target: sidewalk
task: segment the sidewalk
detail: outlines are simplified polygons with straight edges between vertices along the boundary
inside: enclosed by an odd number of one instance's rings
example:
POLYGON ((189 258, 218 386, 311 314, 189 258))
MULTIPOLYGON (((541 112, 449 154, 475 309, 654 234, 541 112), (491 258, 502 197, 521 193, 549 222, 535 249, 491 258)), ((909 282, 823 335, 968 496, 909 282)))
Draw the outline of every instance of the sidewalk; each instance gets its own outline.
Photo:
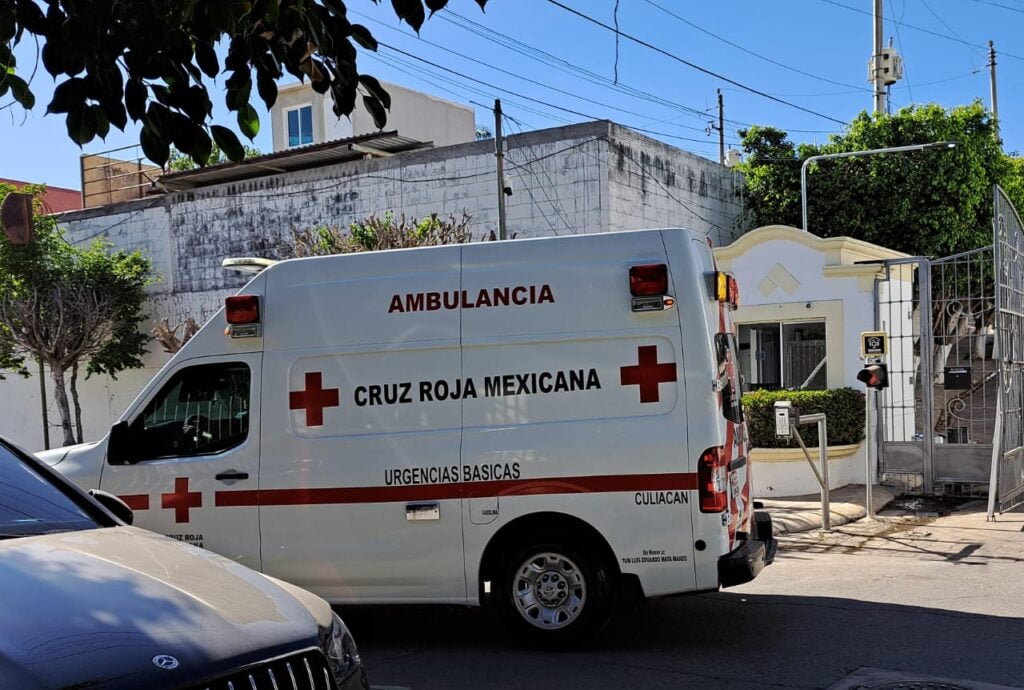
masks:
MULTIPOLYGON (((767 499, 759 499, 771 515, 776 535, 788 534, 822 528, 821 496, 817 493, 812 495, 767 499)), ((830 492, 830 513, 832 528, 865 516, 865 485, 849 485, 835 489, 830 492)), ((873 506, 876 513, 895 498, 895 493, 888 487, 875 485, 872 492, 873 506)))

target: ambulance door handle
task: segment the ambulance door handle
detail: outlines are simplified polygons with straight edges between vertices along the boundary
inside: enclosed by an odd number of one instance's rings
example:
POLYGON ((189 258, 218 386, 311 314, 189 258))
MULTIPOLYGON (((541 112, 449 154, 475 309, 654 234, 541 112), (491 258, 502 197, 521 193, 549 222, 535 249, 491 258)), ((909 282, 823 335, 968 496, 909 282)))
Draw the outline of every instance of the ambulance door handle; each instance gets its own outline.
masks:
POLYGON ((406 521, 436 520, 440 520, 440 507, 439 503, 415 503, 406 505, 406 521))
POLYGON ((246 472, 229 471, 216 474, 214 479, 223 481, 248 479, 250 475, 246 472))

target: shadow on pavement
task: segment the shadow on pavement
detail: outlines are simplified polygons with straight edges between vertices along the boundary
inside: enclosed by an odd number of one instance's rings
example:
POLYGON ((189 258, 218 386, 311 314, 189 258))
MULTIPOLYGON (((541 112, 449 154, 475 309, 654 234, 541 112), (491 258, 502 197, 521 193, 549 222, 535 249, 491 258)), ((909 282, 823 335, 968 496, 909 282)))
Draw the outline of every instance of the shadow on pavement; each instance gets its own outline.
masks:
POLYGON ((510 638, 489 615, 474 609, 450 607, 347 607, 342 611, 363 651, 374 684, 427 688, 546 688, 665 687, 736 688, 787 687, 826 688, 857 669, 865 666, 1014 686, 1024 680, 1024 655, 1020 655, 1020 640, 1024 639, 1024 620, 949 611, 923 607, 865 602, 847 598, 720 593, 652 600, 634 615, 619 618, 590 650, 557 653, 527 648, 510 638))

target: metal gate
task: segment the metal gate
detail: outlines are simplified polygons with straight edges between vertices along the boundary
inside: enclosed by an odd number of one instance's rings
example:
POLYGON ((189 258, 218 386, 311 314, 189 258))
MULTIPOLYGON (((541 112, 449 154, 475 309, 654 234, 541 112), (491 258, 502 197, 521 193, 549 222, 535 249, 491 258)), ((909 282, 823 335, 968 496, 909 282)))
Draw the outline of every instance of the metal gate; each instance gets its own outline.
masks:
POLYGON ((880 471, 885 479, 899 483, 907 490, 933 491, 985 486, 989 481, 998 392, 998 364, 991 356, 995 313, 992 247, 988 247, 936 260, 917 258, 889 262, 876 286, 878 327, 890 333, 890 387, 880 396, 878 414, 880 471))
POLYGON ((875 283, 876 327, 889 333, 890 341, 888 361, 890 386, 878 397, 877 420, 879 471, 883 480, 895 483, 907 491, 973 493, 988 489, 990 513, 1024 503, 1024 224, 1005 195, 997 186, 994 193, 994 245, 936 260, 918 257, 888 261, 875 283))
POLYGON ((1000 512, 1008 510, 1024 502, 1024 417, 1021 410, 1024 405, 1024 230, 1020 217, 1003 191, 997 186, 994 192, 994 238, 996 274, 996 317, 995 322, 996 344, 1000 383, 998 401, 999 423, 996 430, 996 445, 992 458, 989 498, 989 518, 993 515, 997 506, 1000 512))

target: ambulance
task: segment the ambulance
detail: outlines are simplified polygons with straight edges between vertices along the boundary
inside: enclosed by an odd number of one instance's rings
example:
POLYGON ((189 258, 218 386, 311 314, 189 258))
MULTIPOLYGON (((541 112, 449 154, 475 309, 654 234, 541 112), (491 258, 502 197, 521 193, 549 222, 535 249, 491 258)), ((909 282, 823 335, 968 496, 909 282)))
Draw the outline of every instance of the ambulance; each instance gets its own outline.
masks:
POLYGON ((165 365, 100 442, 40 454, 84 488, 113 492, 133 509, 137 525, 207 548, 340 604, 463 604, 492 606, 528 637, 554 642, 583 639, 603 627, 617 601, 717 589, 750 581, 773 559, 776 548, 770 516, 752 506, 750 468, 731 313, 739 295, 734 278, 716 269, 707 237, 684 229, 649 230, 386 251, 281 261, 258 274, 165 365))

